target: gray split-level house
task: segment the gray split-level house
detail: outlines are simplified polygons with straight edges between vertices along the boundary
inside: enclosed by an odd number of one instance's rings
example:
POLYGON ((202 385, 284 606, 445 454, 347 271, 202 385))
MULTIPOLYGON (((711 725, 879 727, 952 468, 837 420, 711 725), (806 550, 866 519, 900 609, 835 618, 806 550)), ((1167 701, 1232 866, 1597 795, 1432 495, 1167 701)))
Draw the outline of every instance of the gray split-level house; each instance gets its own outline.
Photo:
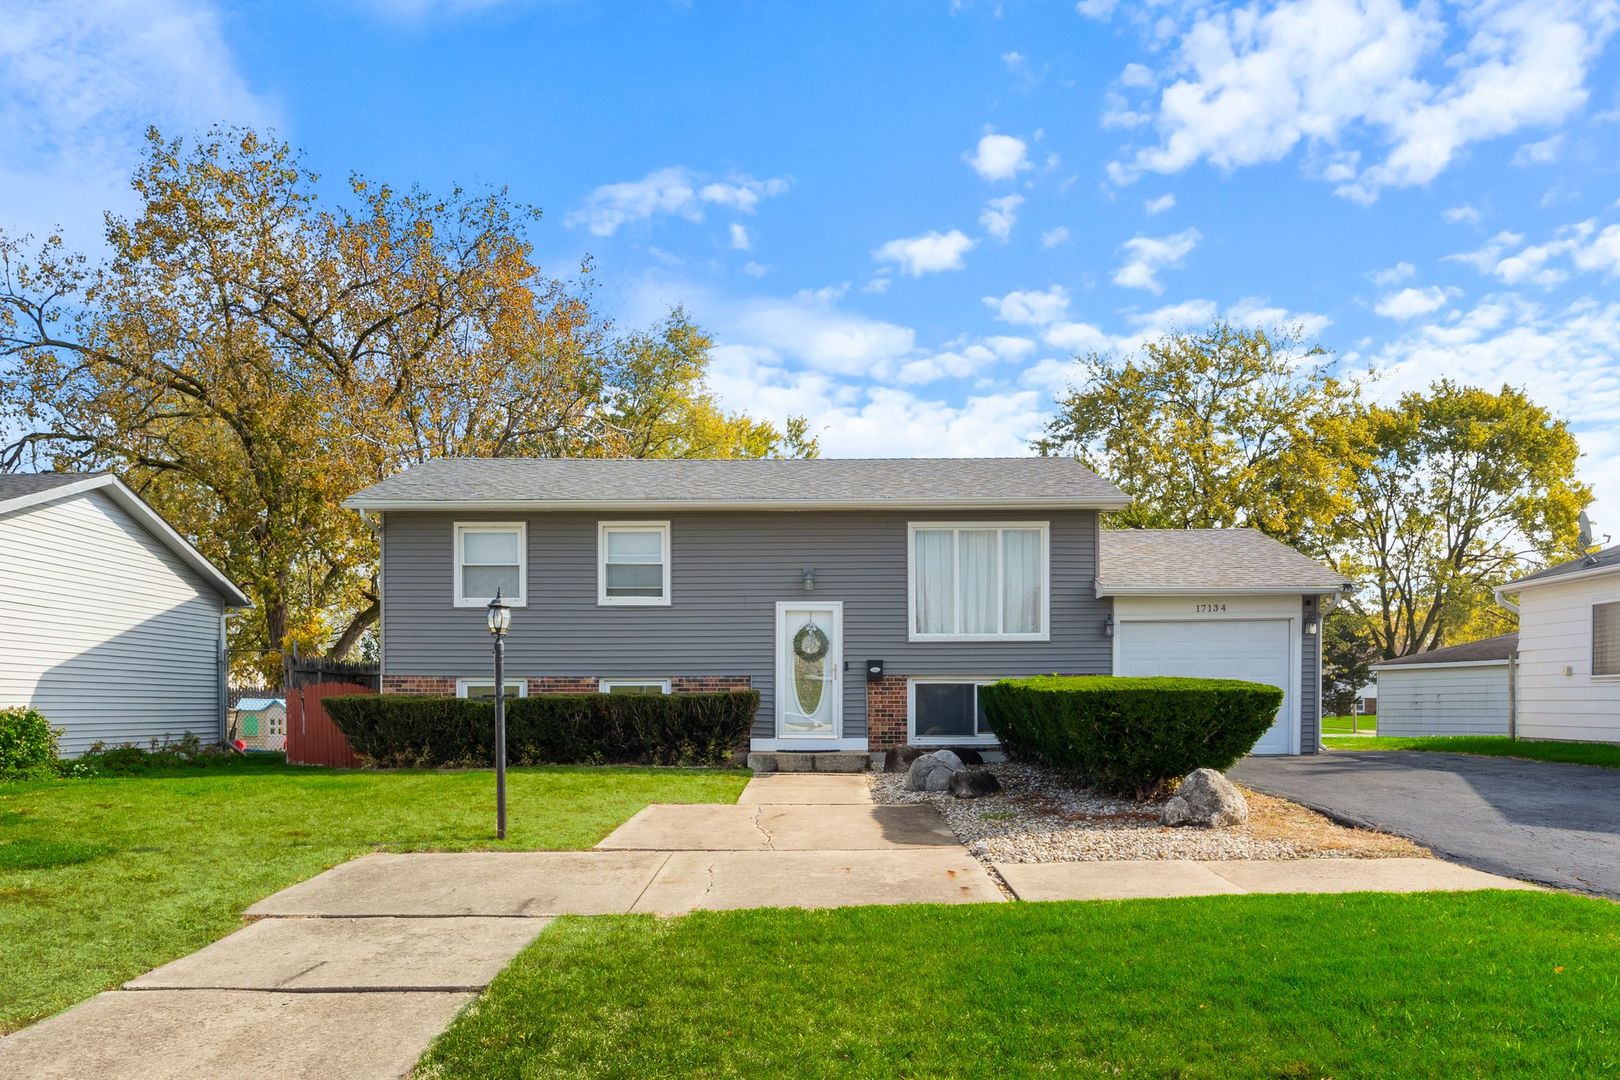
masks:
POLYGON ((740 460, 445 459, 425 463, 366 489, 345 502, 371 520, 381 540, 381 655, 384 692, 483 695, 494 693, 484 607, 497 591, 515 606, 506 648, 507 692, 669 692, 750 687, 761 693, 752 749, 878 750, 902 744, 994 745, 977 708, 977 686, 1005 677, 1048 673, 1223 676, 1273 683, 1285 690, 1285 703, 1256 753, 1315 753, 1320 715, 1319 620, 1346 579, 1252 530, 1120 531, 1102 529, 1102 515, 1128 505, 1124 493, 1070 458, 740 460))

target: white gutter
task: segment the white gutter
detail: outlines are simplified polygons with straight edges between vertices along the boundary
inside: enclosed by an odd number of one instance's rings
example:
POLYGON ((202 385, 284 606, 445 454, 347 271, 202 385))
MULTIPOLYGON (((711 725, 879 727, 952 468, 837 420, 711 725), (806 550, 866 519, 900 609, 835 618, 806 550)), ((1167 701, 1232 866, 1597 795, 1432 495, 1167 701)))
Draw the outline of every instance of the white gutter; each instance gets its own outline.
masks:
POLYGON ((1097 597, 1122 596, 1185 596, 1190 594, 1224 596, 1259 595, 1331 595, 1341 592, 1341 586, 1309 585, 1254 587, 1205 587, 1194 584, 1167 586, 1112 586, 1097 580, 1095 587, 1097 597))
POLYGON ((1520 609, 1517 603, 1510 601, 1506 598, 1505 592, 1510 586, 1497 587, 1493 592, 1494 599, 1499 605, 1516 614, 1520 614, 1520 609))
POLYGON ((1370 666, 1369 670, 1375 672, 1392 671, 1397 672, 1409 670, 1429 670, 1441 668, 1460 668, 1506 666, 1510 663, 1510 658, 1505 657, 1500 659, 1468 661, 1442 661, 1430 663, 1380 664, 1370 666))
POLYGON ((1616 562, 1567 573, 1540 578, 1519 579, 1508 583, 1496 590, 1499 595, 1503 591, 1521 592, 1525 589, 1590 578, 1620 571, 1620 562, 1616 562))

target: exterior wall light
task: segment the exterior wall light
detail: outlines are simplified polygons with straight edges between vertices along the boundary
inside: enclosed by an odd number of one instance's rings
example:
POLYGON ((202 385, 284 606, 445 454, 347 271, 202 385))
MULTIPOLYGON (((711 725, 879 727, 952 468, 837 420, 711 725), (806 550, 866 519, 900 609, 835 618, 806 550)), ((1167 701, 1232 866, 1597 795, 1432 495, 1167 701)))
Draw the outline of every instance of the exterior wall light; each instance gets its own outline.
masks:
POLYGON ((816 571, 813 569, 804 569, 802 572, 802 590, 807 593, 814 592, 816 587, 816 571))
POLYGON ((1116 622, 1114 617, 1111 613, 1104 621, 1103 628, 1105 636, 1109 638, 1113 638, 1115 634, 1116 622))

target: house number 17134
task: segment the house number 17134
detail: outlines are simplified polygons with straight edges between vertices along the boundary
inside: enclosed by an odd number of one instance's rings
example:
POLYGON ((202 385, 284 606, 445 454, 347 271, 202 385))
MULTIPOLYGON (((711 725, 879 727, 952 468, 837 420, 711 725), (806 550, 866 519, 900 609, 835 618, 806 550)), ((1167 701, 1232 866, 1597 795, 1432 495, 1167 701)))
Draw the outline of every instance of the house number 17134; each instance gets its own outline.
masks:
POLYGON ((1224 613, 1226 610, 1226 603, 1199 603, 1195 605, 1195 613, 1204 614, 1209 614, 1224 613))

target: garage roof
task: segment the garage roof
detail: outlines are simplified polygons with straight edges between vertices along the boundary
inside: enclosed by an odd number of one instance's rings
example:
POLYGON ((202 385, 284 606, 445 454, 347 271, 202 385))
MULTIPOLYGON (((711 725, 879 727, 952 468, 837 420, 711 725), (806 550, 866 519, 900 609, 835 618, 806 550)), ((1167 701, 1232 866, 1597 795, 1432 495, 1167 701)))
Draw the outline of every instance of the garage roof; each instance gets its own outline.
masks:
POLYGON ((1383 661, 1373 666, 1375 670, 1465 663, 1506 662, 1517 649, 1518 633, 1509 633, 1466 643, 1436 649, 1383 661))
POLYGON ((1565 562, 1517 579, 1501 587, 1497 592, 1515 592, 1527 587, 1531 587, 1571 578, 1575 576, 1594 576, 1620 570, 1620 544, 1581 558, 1565 562))
POLYGON ((1097 588, 1098 596, 1174 594, 1196 591, 1206 593, 1332 593, 1351 583, 1345 577, 1254 529, 1102 530, 1097 588))
POLYGON ((354 494, 343 505, 365 511, 427 509, 544 510, 661 509, 964 508, 1121 508, 1129 502, 1122 492, 1075 460, 1061 457, 1011 458, 825 459, 800 460, 443 458, 427 461, 354 494))

